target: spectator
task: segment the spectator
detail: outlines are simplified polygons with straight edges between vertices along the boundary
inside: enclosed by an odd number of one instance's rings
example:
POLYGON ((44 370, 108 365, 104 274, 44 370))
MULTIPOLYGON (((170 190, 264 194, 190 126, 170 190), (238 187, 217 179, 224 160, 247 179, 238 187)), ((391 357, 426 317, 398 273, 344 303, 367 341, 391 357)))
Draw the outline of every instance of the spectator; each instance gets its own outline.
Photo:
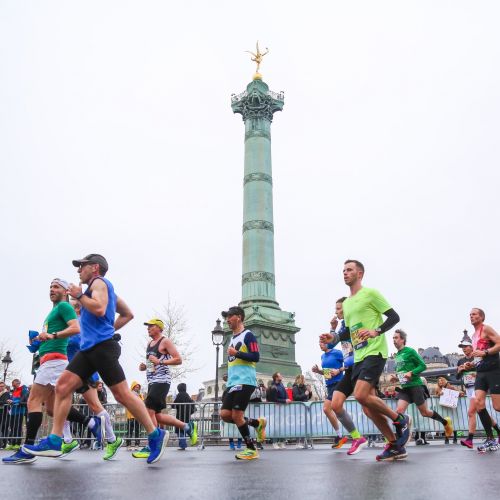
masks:
POLYGON ((5 382, 0 382, 0 449, 4 449, 7 445, 7 439, 9 428, 8 400, 11 400, 10 392, 7 388, 5 382))
MULTIPOLYGON (((126 440, 128 449, 132 447, 132 438, 134 438, 134 446, 139 449, 140 445, 140 424, 128 409, 126 409, 127 425, 127 435, 128 439, 126 440)), ((137 381, 133 381, 130 386, 133 393, 139 398, 143 401, 144 397, 141 392, 141 385, 137 381)))
MULTIPOLYGON (((450 383, 447 379, 443 377, 439 377, 436 389, 436 395, 440 397, 443 393, 443 389, 447 389, 451 390, 458 391, 460 396, 464 396, 466 394, 455 386, 450 383)), ((458 441, 457 436, 457 431, 453 431, 453 444, 457 444, 458 441)), ((445 444, 449 444, 449 438, 445 436, 445 444)))
MULTIPOLYGON (((176 409, 176 415, 177 419, 185 423, 189 423, 191 420, 191 416, 196 410, 196 406, 194 402, 187 392, 187 387, 185 383, 181 383, 177 385, 178 393, 171 408, 176 409)), ((176 427, 175 430, 179 437, 179 450, 185 450, 187 447, 187 443, 185 430, 181 430, 176 427)))
POLYGON ((20 379, 14 379, 12 382, 12 386, 11 399, 7 401, 11 405, 9 422, 11 439, 10 440, 10 445, 5 449, 17 450, 20 448, 24 419, 26 414, 27 402, 29 394, 29 391, 27 386, 21 384, 20 379))
MULTIPOLYGON (((272 383, 267 393, 267 402, 282 403, 288 404, 291 403, 291 399, 289 399, 285 388, 282 382, 283 378, 279 372, 275 372, 272 377, 272 383)), ((284 449, 286 445, 284 441, 280 439, 276 439, 278 440, 273 440, 273 448, 278 449, 284 449)))
POLYGON ((304 375, 300 374, 295 379, 292 389, 292 393, 293 401, 298 401, 305 402, 311 399, 312 395, 305 384, 305 380, 304 375))
POLYGON ((102 381, 98 381, 96 387, 99 401, 104 405, 107 404, 107 392, 102 381))

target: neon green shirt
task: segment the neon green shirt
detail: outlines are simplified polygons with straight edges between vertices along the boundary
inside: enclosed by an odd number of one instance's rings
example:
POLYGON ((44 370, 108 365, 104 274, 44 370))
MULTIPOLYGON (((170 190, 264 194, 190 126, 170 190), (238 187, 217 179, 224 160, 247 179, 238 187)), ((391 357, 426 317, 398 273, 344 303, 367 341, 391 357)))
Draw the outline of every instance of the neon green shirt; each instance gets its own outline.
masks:
POLYGON ((350 330, 351 340, 354 350, 354 363, 362 361, 367 356, 381 354, 384 359, 388 358, 388 345, 384 334, 377 337, 362 341, 358 337, 359 330, 373 330, 379 327, 383 322, 382 314, 392 307, 381 294, 375 289, 363 287, 354 295, 347 298, 343 303, 343 311, 345 323, 350 330))
MULTIPOLYGON (((55 305, 46 318, 44 322, 44 330, 48 333, 52 333, 67 329, 69 320, 78 319, 75 311, 71 304, 67 302, 60 302, 55 305)), ((68 337, 62 339, 55 339, 42 342, 39 349, 39 353, 40 357, 48 353, 56 353, 67 354, 68 337)))

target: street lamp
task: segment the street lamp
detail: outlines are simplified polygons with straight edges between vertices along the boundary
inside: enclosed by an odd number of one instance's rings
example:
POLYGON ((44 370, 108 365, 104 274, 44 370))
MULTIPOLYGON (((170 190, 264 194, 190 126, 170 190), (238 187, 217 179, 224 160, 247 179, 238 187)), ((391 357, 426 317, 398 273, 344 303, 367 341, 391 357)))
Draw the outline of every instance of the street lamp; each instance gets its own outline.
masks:
POLYGON ((6 351, 6 355, 4 357, 1 361, 3 365, 4 372, 3 379, 4 384, 5 382, 9 365, 11 364, 13 360, 12 359, 10 356, 10 351, 6 351))
POLYGON ((216 364, 215 387, 215 399, 214 410, 212 416, 212 420, 213 430, 219 432, 219 420, 218 401, 219 365, 219 351, 220 347, 223 343, 224 339, 224 332, 221 326, 221 319, 216 319, 216 325, 212 331, 212 342, 216 349, 216 364))

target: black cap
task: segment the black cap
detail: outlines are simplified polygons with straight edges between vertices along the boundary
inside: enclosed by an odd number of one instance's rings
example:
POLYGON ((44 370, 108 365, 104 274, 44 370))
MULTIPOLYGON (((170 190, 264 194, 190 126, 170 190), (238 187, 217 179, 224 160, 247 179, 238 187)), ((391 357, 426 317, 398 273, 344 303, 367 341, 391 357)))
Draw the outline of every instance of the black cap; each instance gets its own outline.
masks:
POLYGON ((226 311, 222 311, 221 316, 226 319, 228 316, 235 315, 239 315, 243 321, 245 317, 245 313, 243 309, 241 307, 237 306, 232 306, 226 311))
POLYGON ((102 274, 106 273, 108 270, 108 264, 106 260, 102 255, 98 254, 90 254, 79 260, 73 260, 72 262, 73 266, 78 267, 83 264, 91 263, 94 264, 99 264, 102 274))

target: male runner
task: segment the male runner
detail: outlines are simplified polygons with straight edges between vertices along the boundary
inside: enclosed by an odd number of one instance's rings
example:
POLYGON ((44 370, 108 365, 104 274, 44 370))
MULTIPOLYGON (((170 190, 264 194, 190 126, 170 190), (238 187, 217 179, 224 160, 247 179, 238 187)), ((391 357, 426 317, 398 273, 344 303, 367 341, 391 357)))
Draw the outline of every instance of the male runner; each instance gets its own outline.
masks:
POLYGON ((423 359, 415 350, 410 347, 406 346, 407 338, 407 333, 400 329, 396 329, 393 338, 394 345, 398 351, 395 355, 396 369, 396 375, 392 376, 392 381, 401 383, 401 387, 396 388, 396 397, 398 400, 396 411, 399 413, 405 413, 409 405, 414 403, 423 417, 428 417, 441 423, 444 427, 445 434, 447 438, 453 436, 453 425, 450 417, 444 418, 436 412, 429 409, 426 402, 427 396, 424 383, 419 374, 426 370, 426 365, 423 359))
MULTIPOLYGON (((148 382, 148 391, 145 404, 153 423, 173 426, 185 432, 190 438, 190 443, 193 447, 197 441, 197 427, 195 422, 185 423, 168 414, 163 414, 162 410, 166 408, 166 400, 171 383, 171 375, 169 366, 182 365, 182 359, 173 342, 163 335, 164 325, 162 319, 154 318, 144 324, 147 328, 150 341, 146 349, 146 362, 139 365, 139 371, 145 371, 148 382)), ((140 451, 133 453, 134 458, 147 458, 150 453, 149 447, 145 447, 140 451)))
POLYGON ((320 343, 320 348, 323 352, 321 359, 321 370, 316 364, 312 368, 312 372, 324 376, 327 392, 323 407, 323 411, 325 415, 334 429, 337 435, 335 437, 331 448, 341 448, 347 442, 347 438, 343 436, 337 419, 335 413, 331 407, 331 401, 335 388, 342 379, 344 375, 343 359, 344 357, 342 351, 328 346, 324 343, 320 343))
MULTIPOLYGON (((51 281, 49 296, 53 305, 52 309, 45 319, 41 333, 32 340, 40 341, 39 351, 40 361, 40 367, 37 372, 27 401, 28 413, 24 446, 34 445, 37 433, 42 423, 42 405, 44 405, 48 414, 53 416, 55 386, 58 378, 63 372, 67 365, 67 350, 68 338, 79 333, 80 329, 76 313, 71 305, 67 301, 68 282, 57 278, 51 281)), ((86 417, 73 408, 68 407, 64 417, 71 421, 86 425, 90 424, 95 432, 99 429, 99 424, 96 420, 86 417)), ((32 463, 37 457, 22 448, 13 455, 2 459, 3 463, 9 464, 32 463)))
POLYGON ((473 308, 470 313, 470 320, 475 329, 472 341, 474 350, 472 353, 477 372, 475 383, 475 395, 477 412, 486 433, 486 439, 483 444, 478 447, 478 451, 482 453, 489 451, 498 451, 498 446, 493 437, 493 422, 486 408, 486 396, 489 390, 494 409, 500 412, 500 361, 499 357, 500 347, 500 337, 496 331, 490 326, 485 324, 485 314, 483 310, 478 308, 473 308))
POLYGON ((351 294, 343 303, 343 309, 346 328, 346 332, 342 334, 322 334, 320 340, 324 342, 334 342, 351 339, 355 355, 355 363, 353 367, 352 378, 354 386, 354 397, 363 406, 363 410, 375 424, 386 438, 388 442, 382 454, 376 456, 377 461, 387 461, 400 460, 407 457, 405 446, 410 436, 410 421, 408 416, 394 412, 377 396, 375 388, 383 371, 388 354, 388 348, 384 333, 389 330, 399 322, 399 316, 380 293, 374 289, 362 287, 364 267, 361 262, 350 259, 344 263, 343 275, 345 284, 349 286, 351 294), (391 419, 396 429, 397 437, 388 424, 387 418, 391 419), (386 320, 382 323, 382 314, 386 316, 386 320))
MULTIPOLYGON (((354 385, 352 379, 352 370, 354 363, 354 355, 352 345, 350 341, 342 341, 341 345, 344 356, 343 364, 344 376, 337 384, 332 395, 331 406, 337 417, 352 438, 351 446, 347 453, 349 455, 353 455, 359 453, 364 447, 368 445, 368 441, 357 429, 349 413, 345 410, 344 405, 345 400, 354 393, 354 385)), ((329 333, 336 334, 335 330, 338 326, 340 318, 340 327, 338 331, 338 335, 345 334, 346 329, 343 312, 343 303, 347 297, 342 297, 335 303, 335 315, 330 322, 331 329, 329 333)), ((328 344, 329 349, 337 344, 328 344)))
POLYGON ((79 387, 97 370, 105 384, 109 387, 118 403, 126 407, 145 428, 148 434, 149 446, 151 451, 147 460, 149 464, 158 461, 163 453, 167 439, 166 431, 155 427, 143 402, 132 393, 126 381, 125 375, 119 361, 121 348, 115 337, 115 331, 121 328, 133 318, 133 314, 123 300, 115 294, 113 285, 104 277, 108 270, 108 263, 101 254, 90 254, 82 259, 72 261, 73 265, 78 268, 80 282, 88 286, 84 293, 81 286, 71 284, 68 290, 70 295, 80 301, 82 307, 81 314, 81 350, 75 356, 57 382, 53 426, 52 433, 36 446, 26 446, 25 452, 41 456, 56 457, 61 455, 62 436, 65 417, 71 404, 72 393, 79 387))
POLYGON ((265 438, 266 419, 262 417, 258 419, 245 419, 244 414, 254 389, 257 385, 255 364, 259 361, 260 356, 258 343, 253 333, 244 326, 245 311, 240 307, 234 306, 221 313, 233 334, 229 344, 227 353, 228 367, 228 375, 227 390, 222 401, 221 418, 228 423, 235 423, 246 445, 244 450, 236 454, 236 459, 247 460, 253 460, 259 457, 254 441, 250 436, 249 425, 256 429, 257 441, 263 442, 265 438))

